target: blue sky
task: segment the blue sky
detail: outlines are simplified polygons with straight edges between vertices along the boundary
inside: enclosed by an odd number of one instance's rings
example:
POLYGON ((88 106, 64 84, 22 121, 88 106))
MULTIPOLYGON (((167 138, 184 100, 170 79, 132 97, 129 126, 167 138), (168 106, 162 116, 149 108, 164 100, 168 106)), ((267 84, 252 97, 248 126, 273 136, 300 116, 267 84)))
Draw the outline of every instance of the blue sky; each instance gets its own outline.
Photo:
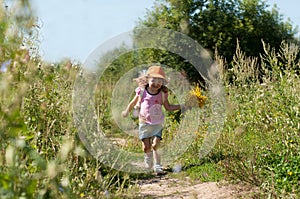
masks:
MULTIPOLYGON (((59 61, 64 58, 70 58, 77 61, 83 62, 92 51, 105 41, 113 37, 128 31, 132 30, 139 18, 143 18, 146 13, 146 8, 151 9, 155 0, 46 0, 32 0, 32 5, 41 22, 41 54, 44 60, 51 62, 59 61)), ((298 9, 300 6, 300 0, 266 0, 271 6, 276 3, 279 9, 280 13, 284 15, 285 19, 289 16, 294 26, 298 25, 300 30, 300 13, 298 9)))
POLYGON ((146 12, 146 8, 151 8, 153 4, 153 0, 49 0, 45 1, 41 0, 32 0, 32 5, 41 22, 41 37, 42 41, 41 45, 42 55, 46 61, 57 61, 66 57, 83 62, 89 54, 89 53, 106 40, 125 32, 132 30, 139 17, 145 16, 146 12))

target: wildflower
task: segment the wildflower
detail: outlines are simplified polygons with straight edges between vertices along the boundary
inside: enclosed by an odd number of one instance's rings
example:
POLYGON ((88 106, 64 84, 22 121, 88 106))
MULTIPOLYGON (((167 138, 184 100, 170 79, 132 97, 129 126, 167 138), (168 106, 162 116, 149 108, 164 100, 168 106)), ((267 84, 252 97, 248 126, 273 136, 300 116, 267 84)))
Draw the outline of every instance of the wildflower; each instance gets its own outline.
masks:
POLYGON ((292 176, 290 175, 294 174, 290 171, 289 170, 288 175, 292 176))
POLYGON ((197 107, 202 108, 204 105, 207 98, 206 96, 201 95, 201 91, 199 86, 198 84, 195 88, 190 91, 188 96, 187 103, 186 105, 191 106, 199 106, 197 107))

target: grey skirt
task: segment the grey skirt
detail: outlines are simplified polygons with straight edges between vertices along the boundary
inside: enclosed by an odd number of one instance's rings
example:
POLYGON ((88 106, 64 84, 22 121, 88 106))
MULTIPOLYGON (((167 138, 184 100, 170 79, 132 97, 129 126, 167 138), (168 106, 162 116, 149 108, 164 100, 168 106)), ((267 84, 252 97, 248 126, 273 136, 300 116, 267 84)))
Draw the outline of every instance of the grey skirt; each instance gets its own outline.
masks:
POLYGON ((154 125, 149 124, 145 123, 140 123, 139 126, 139 136, 140 140, 142 140, 146 138, 155 137, 160 137, 158 138, 162 139, 162 131, 163 127, 162 124, 154 125))

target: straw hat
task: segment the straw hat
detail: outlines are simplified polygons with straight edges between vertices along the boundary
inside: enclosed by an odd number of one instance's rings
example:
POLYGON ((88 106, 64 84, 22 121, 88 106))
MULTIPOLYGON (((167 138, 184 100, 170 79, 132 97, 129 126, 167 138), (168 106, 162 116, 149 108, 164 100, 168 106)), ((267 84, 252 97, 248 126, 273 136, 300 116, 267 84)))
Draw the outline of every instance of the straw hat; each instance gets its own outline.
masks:
POLYGON ((165 72, 163 70, 161 66, 152 66, 148 68, 147 72, 147 76, 151 77, 155 77, 165 79, 166 75, 165 77, 165 72))

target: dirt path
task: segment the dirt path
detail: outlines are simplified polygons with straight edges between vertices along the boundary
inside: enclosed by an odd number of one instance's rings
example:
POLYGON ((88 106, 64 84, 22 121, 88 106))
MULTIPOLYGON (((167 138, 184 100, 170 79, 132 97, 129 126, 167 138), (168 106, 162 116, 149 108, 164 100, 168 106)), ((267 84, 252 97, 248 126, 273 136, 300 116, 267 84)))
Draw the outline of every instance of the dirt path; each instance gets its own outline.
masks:
POLYGON ((143 180, 139 182, 140 189, 139 196, 141 198, 147 198, 170 199, 178 199, 176 198, 185 199, 192 199, 196 198, 201 199, 226 199, 247 198, 251 198, 250 196, 253 191, 250 187, 233 185, 227 185, 220 183, 212 182, 200 183, 192 184, 188 178, 181 180, 165 175, 167 176, 158 177, 152 178, 154 179, 143 180))
MULTIPOLYGON (((252 187, 245 185, 234 185, 223 182, 224 183, 210 182, 197 182, 199 183, 193 182, 187 177, 183 178, 183 177, 176 178, 176 176, 169 173, 167 175, 159 176, 150 179, 142 180, 138 181, 139 190, 138 195, 135 195, 134 198, 151 199, 149 198, 162 199, 239 199, 241 198, 246 199, 250 199, 254 191, 258 191, 252 187)), ((126 141, 123 139, 114 139, 115 144, 122 146, 126 145, 126 141)))

